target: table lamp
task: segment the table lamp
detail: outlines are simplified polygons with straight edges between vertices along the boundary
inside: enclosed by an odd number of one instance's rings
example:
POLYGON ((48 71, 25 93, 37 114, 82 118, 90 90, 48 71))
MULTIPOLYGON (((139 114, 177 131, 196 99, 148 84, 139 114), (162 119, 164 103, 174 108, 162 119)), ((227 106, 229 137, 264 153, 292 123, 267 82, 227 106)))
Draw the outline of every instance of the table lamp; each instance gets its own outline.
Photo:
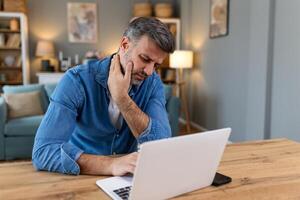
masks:
POLYGON ((42 58, 41 65, 41 70, 44 71, 54 71, 54 67, 50 65, 50 60, 48 59, 55 56, 55 51, 53 42, 49 41, 41 40, 42 41, 38 41, 36 51, 36 56, 42 58))
POLYGON ((188 68, 192 68, 193 64, 193 52, 188 50, 178 50, 174 51, 170 56, 170 66, 171 68, 175 68, 177 72, 176 83, 179 87, 179 95, 182 101, 183 105, 183 107, 182 107, 184 111, 186 119, 186 127, 188 132, 190 132, 190 124, 189 113, 187 105, 186 94, 185 96, 184 86, 185 82, 183 79, 183 69, 188 68))

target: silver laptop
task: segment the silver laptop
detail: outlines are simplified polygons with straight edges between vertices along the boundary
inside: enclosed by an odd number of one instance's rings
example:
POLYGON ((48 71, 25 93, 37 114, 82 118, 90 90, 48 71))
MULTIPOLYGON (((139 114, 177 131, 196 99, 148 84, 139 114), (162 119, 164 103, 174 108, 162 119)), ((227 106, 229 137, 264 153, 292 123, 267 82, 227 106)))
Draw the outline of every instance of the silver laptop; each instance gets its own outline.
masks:
POLYGON ((137 200, 153 200, 170 198, 176 196, 205 187, 210 186, 213 180, 227 142, 231 131, 230 128, 223 129, 188 135, 148 142, 141 145, 133 178, 129 176, 121 177, 114 177, 98 180, 95 183, 114 200, 130 199, 137 200))

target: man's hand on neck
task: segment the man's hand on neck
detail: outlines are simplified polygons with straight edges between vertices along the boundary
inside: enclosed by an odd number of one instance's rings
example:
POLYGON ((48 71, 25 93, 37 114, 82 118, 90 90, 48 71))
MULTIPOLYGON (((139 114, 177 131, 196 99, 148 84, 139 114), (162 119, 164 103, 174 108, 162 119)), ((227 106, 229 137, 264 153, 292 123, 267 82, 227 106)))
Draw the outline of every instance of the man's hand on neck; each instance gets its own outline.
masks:
POLYGON ((127 95, 128 97, 128 92, 130 85, 131 77, 131 73, 133 66, 132 62, 129 62, 126 67, 125 71, 125 75, 124 76, 121 70, 121 67, 119 54, 115 54, 117 55, 114 55, 111 62, 108 80, 108 87, 112 98, 117 104, 121 102, 127 95))
POLYGON ((128 63, 125 70, 125 75, 122 74, 121 69, 120 59, 117 53, 113 58, 111 63, 109 75, 108 80, 108 85, 112 98, 116 103, 123 117, 127 123, 133 135, 137 138, 147 127, 149 122, 149 118, 136 104, 128 95, 128 90, 130 86, 132 67, 133 69, 133 63, 131 62, 128 63))

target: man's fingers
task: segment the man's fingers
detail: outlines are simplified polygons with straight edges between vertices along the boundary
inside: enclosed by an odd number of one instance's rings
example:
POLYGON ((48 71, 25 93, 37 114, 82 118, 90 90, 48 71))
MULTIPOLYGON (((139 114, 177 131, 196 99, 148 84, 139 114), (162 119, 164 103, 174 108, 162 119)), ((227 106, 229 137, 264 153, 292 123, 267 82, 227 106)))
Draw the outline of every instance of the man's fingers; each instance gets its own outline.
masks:
POLYGON ((112 73, 114 71, 116 62, 116 56, 115 54, 112 58, 111 62, 110 69, 109 73, 112 73))
POLYGON ((132 71, 133 65, 132 61, 129 61, 126 67, 125 78, 126 79, 130 79, 131 77, 131 73, 132 71))
POLYGON ((139 154, 138 152, 135 152, 130 154, 133 156, 136 160, 139 154))
POLYGON ((134 160, 136 160, 138 155, 138 152, 132 152, 134 153, 130 153, 128 156, 134 160))
POLYGON ((130 159, 129 163, 134 166, 136 166, 137 159, 138 153, 136 152, 131 154, 130 155, 130 159))
POLYGON ((115 55, 114 70, 115 70, 119 73, 121 73, 121 69, 120 58, 119 54, 117 54, 115 55))
POLYGON ((135 166, 131 165, 128 165, 127 170, 127 171, 133 174, 135 170, 135 166))
POLYGON ((135 166, 136 164, 137 159, 135 158, 131 158, 129 161, 130 164, 135 166))

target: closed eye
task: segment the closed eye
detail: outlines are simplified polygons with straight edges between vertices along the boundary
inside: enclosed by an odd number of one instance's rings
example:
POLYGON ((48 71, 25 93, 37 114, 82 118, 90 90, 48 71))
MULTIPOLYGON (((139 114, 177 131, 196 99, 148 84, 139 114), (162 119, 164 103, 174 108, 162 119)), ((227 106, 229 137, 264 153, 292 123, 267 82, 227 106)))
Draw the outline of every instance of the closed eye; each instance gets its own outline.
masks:
POLYGON ((151 60, 146 58, 142 56, 139 56, 141 60, 145 63, 150 63, 151 61, 151 60))
MULTIPOLYGON (((139 57, 143 62, 149 64, 147 63, 155 62, 153 60, 149 58, 142 55, 139 55, 139 57)), ((160 63, 154 63, 154 67, 155 69, 160 68, 158 67, 162 64, 160 63)))

